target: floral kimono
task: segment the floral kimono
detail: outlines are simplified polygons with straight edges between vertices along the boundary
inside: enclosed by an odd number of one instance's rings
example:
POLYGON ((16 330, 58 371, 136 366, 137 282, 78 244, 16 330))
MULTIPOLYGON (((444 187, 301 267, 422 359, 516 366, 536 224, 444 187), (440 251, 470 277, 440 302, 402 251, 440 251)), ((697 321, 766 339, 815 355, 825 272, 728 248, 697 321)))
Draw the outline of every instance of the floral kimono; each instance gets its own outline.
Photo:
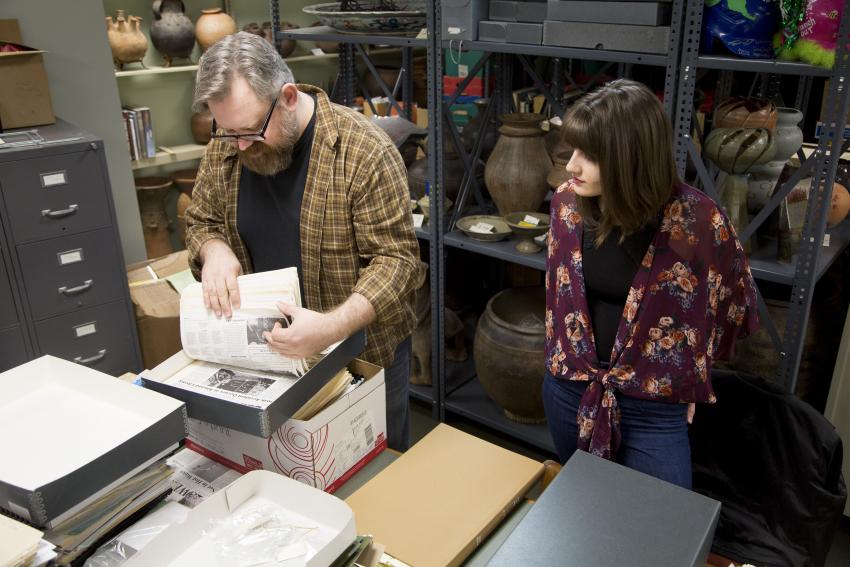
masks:
POLYGON ((632 282, 619 324, 608 370, 600 368, 589 313, 582 268, 582 221, 572 189, 566 183, 557 189, 551 205, 551 222, 546 275, 546 361, 548 369, 555 378, 589 382, 577 414, 578 448, 612 460, 620 443, 620 413, 614 390, 631 397, 675 403, 716 402, 710 379, 712 359, 732 356, 735 339, 756 330, 758 323, 755 286, 746 257, 729 220, 711 199, 690 186, 679 184, 664 209, 662 221, 632 282))

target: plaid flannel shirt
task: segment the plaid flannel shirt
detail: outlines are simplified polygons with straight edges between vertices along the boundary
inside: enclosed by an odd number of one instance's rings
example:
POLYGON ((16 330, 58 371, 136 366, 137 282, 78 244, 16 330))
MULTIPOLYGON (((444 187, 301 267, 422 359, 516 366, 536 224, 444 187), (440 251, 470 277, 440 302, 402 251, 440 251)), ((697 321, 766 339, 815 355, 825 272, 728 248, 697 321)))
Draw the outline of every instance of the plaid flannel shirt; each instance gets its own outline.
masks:
MULTIPOLYGON (((303 274, 304 307, 321 312, 330 311, 356 292, 368 299, 377 314, 377 320, 367 328, 367 345, 362 358, 385 367, 392 362, 396 345, 410 334, 415 325, 413 294, 420 270, 419 251, 410 213, 406 170, 397 149, 386 135, 356 111, 330 102, 326 94, 317 87, 298 85, 299 90, 316 95, 316 123, 300 217, 300 236, 303 274)), ((196 279, 200 280, 200 249, 206 241, 216 238, 227 242, 240 262, 244 274, 251 272, 250 256, 237 230, 237 204, 241 168, 236 149, 229 144, 213 139, 209 144, 201 161, 190 206, 186 212, 188 249, 191 268, 196 279)))

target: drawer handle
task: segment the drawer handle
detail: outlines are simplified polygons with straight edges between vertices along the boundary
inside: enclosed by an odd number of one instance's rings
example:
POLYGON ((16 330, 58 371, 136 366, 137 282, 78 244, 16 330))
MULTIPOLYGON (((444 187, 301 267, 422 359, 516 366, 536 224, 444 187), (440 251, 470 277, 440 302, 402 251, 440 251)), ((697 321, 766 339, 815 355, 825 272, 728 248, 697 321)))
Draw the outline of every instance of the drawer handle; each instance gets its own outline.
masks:
POLYGON ((79 207, 77 204, 71 204, 68 208, 54 211, 49 209, 45 209, 41 211, 42 216, 52 219, 57 219, 66 217, 76 213, 79 207))
POLYGON ((86 291, 91 288, 93 284, 93 280, 89 279, 82 284, 78 286, 69 288, 64 286, 58 288, 58 293, 63 294, 69 296, 75 295, 86 291))
POLYGON ((108 349, 99 349, 98 354, 87 358, 83 358, 79 356, 73 359, 74 362, 80 364, 88 364, 96 362, 102 360, 106 355, 108 349))

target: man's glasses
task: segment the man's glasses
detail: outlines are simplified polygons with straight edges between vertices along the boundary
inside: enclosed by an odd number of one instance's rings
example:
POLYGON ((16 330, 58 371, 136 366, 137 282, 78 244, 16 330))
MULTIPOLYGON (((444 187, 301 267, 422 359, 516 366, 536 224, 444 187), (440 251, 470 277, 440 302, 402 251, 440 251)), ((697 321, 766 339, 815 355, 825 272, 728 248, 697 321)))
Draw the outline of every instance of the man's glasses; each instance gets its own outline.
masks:
POLYGON ((217 123, 213 117, 212 126, 211 138, 215 138, 236 145, 241 140, 256 142, 265 140, 265 133, 269 124, 277 102, 278 98, 276 96, 268 111, 261 129, 258 132, 246 134, 233 134, 227 133, 221 134, 217 134, 217 123))

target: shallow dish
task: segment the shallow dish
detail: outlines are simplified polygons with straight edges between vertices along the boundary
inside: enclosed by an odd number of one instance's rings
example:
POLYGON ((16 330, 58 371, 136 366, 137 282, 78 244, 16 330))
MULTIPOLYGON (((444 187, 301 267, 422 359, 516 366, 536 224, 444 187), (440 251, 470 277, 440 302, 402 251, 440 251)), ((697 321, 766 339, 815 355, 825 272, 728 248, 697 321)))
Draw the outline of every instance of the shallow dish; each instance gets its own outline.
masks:
POLYGON ((462 218, 457 221, 457 227, 470 238, 481 241, 493 242, 502 240, 511 234, 511 229, 502 217, 486 215, 473 215, 462 218), (481 221, 494 226, 494 232, 488 234, 471 231, 470 228, 481 221))
POLYGON ((525 254, 533 254, 539 252, 542 248, 534 239, 539 236, 545 234, 549 228, 549 215, 545 213, 533 212, 514 212, 505 216, 505 221, 513 232, 520 238, 520 242, 516 245, 516 250, 525 254), (540 223, 536 226, 526 226, 519 224, 527 215, 536 218, 540 223))
POLYGON ((344 33, 408 35, 416 35, 426 24, 426 2, 422 0, 395 0, 399 10, 378 10, 379 3, 375 0, 360 0, 360 4, 364 9, 360 11, 340 11, 340 2, 322 3, 304 7, 302 11, 317 17, 322 24, 344 33))

